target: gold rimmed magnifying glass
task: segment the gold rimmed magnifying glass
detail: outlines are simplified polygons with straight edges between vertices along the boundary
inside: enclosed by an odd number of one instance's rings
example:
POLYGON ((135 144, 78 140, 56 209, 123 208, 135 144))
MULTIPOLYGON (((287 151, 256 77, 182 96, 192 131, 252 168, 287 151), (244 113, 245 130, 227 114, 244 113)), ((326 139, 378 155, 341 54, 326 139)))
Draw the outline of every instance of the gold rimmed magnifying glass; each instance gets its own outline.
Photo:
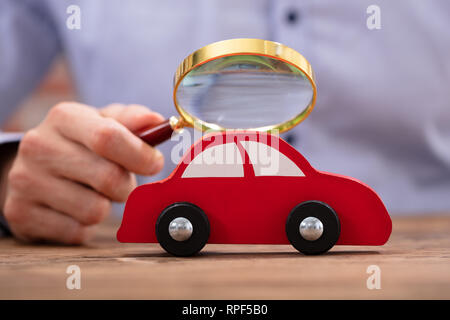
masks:
POLYGON ((210 44, 196 51, 183 60, 176 72, 174 78, 173 101, 180 116, 171 118, 156 126, 137 133, 144 141, 154 146, 170 138, 173 133, 185 127, 191 127, 201 130, 237 130, 276 131, 280 133, 290 129, 305 119, 313 109, 316 99, 316 88, 312 67, 300 53, 280 43, 258 39, 231 39, 210 44))

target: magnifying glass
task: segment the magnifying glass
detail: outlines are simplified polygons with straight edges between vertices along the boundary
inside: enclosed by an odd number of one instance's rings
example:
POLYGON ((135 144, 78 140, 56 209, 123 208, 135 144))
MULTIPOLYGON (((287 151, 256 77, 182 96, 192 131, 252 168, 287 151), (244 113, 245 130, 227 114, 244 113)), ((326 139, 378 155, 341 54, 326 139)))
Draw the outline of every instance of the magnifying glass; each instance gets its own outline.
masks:
POLYGON ((231 39, 210 44, 196 51, 183 60, 175 73, 173 99, 179 117, 171 117, 157 126, 142 131, 136 134, 153 147, 170 138, 174 131, 178 131, 185 127, 192 127, 203 131, 210 130, 253 130, 267 132, 277 131, 281 133, 290 129, 305 119, 313 109, 316 99, 316 87, 312 68, 308 62, 300 53, 280 43, 258 39, 231 39))

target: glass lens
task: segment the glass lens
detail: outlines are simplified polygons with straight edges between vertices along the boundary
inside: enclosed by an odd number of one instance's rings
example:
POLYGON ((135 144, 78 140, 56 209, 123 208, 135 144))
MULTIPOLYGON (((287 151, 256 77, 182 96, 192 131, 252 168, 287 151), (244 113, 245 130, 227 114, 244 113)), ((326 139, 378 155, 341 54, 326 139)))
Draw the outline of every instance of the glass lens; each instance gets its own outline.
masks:
POLYGON ((313 89, 311 83, 301 70, 283 61, 264 56, 252 55, 232 55, 212 60, 193 69, 183 78, 177 89, 177 101, 179 106, 192 116, 206 122, 216 124, 223 128, 240 129, 251 129, 283 123, 296 117, 310 104, 313 98, 313 89))

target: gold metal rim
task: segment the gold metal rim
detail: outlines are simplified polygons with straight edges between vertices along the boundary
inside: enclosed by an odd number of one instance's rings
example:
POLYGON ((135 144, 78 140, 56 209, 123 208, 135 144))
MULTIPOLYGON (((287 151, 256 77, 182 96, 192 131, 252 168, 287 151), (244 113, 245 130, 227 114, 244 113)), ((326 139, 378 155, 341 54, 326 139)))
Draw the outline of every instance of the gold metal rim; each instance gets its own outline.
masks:
POLYGON ((174 84, 173 99, 176 108, 181 117, 179 125, 194 127, 201 130, 220 130, 231 129, 221 127, 215 124, 206 122, 190 114, 180 107, 177 98, 177 91, 180 84, 183 79, 190 71, 199 66, 212 60, 228 56, 245 54, 265 56, 283 61, 300 70, 309 80, 313 89, 313 96, 309 105, 300 113, 293 118, 285 122, 263 127, 256 128, 253 130, 264 131, 277 131, 281 133, 290 129, 306 119, 313 109, 316 101, 317 91, 313 69, 305 57, 295 50, 280 43, 259 39, 249 39, 244 38, 225 40, 213 43, 199 49, 184 59, 177 69, 174 78, 174 84))

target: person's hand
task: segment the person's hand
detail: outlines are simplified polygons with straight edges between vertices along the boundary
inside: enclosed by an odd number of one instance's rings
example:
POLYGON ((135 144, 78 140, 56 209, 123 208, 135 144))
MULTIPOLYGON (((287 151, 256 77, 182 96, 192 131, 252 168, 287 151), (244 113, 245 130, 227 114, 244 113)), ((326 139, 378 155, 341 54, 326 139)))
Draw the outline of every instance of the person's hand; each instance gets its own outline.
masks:
POLYGON ((20 239, 28 241, 47 241, 71 244, 81 244, 92 236, 92 227, 102 221, 110 213, 111 201, 124 202, 137 183, 133 174, 153 175, 162 169, 164 161, 162 154, 142 141, 132 133, 145 127, 155 125, 164 120, 162 116, 138 105, 112 105, 100 110, 76 103, 61 103, 50 110, 46 118, 40 125, 26 133, 21 141, 17 155, 9 172, 7 183, 7 192, 4 207, 4 215, 14 235, 20 239))

